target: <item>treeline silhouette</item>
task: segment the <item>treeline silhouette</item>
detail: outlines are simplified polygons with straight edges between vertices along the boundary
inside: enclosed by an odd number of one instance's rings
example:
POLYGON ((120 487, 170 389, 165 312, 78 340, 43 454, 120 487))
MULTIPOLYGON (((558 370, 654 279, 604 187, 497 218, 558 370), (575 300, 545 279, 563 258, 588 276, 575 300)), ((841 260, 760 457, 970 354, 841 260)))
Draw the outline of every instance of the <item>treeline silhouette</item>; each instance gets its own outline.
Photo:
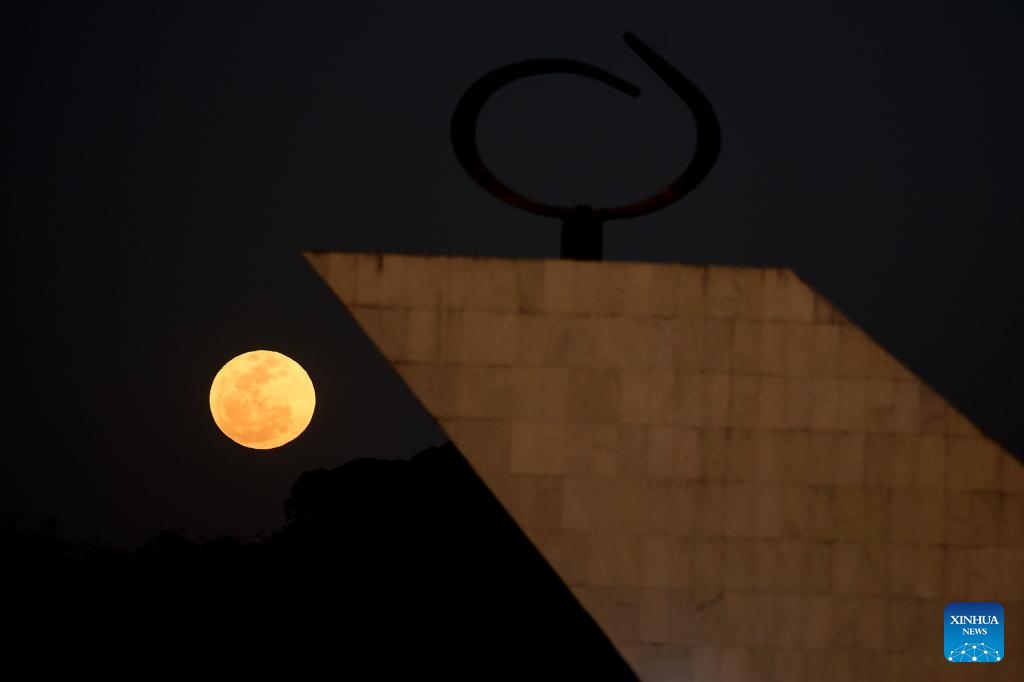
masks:
POLYGON ((451 443, 419 453, 409 461, 360 459, 331 470, 321 469, 301 474, 284 504, 285 524, 272 533, 249 540, 227 537, 195 540, 178 531, 160 532, 132 551, 94 544, 74 547, 60 540, 52 527, 29 529, 7 522, 0 530, 0 541, 9 573, 5 620, 8 649, 30 660, 149 679, 142 671, 240 674, 300 674, 352 680, 636 680, 622 658, 451 443))

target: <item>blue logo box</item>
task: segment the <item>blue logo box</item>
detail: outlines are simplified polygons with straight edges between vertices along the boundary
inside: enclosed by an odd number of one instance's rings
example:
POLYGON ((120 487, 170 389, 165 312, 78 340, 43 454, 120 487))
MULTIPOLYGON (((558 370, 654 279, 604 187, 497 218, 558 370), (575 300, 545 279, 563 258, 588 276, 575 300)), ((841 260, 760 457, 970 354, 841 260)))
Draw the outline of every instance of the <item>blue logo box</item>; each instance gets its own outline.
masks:
POLYGON ((997 602, 952 602, 945 607, 944 646, 944 656, 948 662, 999 662, 1005 657, 1004 644, 1004 608, 997 602))

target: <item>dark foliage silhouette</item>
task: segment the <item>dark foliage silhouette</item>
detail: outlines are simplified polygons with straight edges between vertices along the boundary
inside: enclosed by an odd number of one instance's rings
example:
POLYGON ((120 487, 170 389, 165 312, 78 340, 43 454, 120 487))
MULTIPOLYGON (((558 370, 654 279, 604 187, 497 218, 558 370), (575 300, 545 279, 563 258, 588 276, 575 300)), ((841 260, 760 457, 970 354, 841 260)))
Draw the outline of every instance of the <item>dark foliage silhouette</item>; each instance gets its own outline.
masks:
POLYGON ((15 603, 7 619, 22 631, 24 647, 51 650, 79 650, 96 661, 120 661, 129 673, 141 666, 198 670, 212 664, 234 674, 301 673, 360 680, 427 679, 635 680, 634 676, 603 634, 452 445, 422 451, 409 461, 358 459, 336 469, 305 472, 295 483, 284 505, 286 524, 275 533, 249 541, 232 538, 193 540, 180 531, 163 531, 131 552, 99 547, 71 548, 49 533, 4 530, 4 548, 21 556, 15 603))

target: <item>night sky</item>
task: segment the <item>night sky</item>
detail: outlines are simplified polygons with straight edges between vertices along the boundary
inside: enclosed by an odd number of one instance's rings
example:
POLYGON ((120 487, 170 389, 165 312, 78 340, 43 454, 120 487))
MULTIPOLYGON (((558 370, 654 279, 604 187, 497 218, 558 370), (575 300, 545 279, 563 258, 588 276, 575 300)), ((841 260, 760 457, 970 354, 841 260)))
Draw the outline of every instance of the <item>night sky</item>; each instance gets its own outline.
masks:
POLYGON ((457 164, 449 140, 450 115, 465 88, 491 69, 524 59, 558 57, 590 62, 639 85, 644 93, 635 101, 588 79, 553 75, 519 82, 498 93, 483 111, 478 137, 484 158, 506 183, 544 201, 609 205, 643 196, 672 179, 689 158, 694 134, 687 110, 621 41, 632 30, 705 91, 722 122, 723 148, 717 167, 695 192, 664 212, 606 226, 606 259, 790 267, 1009 450, 1024 455, 1022 226, 1024 166, 1024 7, 1021 3, 866 0, 854 3, 724 1, 716 2, 391 2, 356 8, 345 3, 21 3, 3 17, 3 325, 6 440, 0 460, 0 511, 56 517, 61 535, 135 544, 159 528, 246 535, 282 524, 281 503, 299 473, 364 457, 405 458, 446 439, 301 256, 302 250, 327 249, 542 258, 558 256, 559 224, 504 206, 473 183, 457 164), (308 432, 290 445, 267 453, 243 449, 217 431, 207 405, 211 377, 232 356, 258 347, 278 350, 301 362, 317 386, 318 408, 308 432))

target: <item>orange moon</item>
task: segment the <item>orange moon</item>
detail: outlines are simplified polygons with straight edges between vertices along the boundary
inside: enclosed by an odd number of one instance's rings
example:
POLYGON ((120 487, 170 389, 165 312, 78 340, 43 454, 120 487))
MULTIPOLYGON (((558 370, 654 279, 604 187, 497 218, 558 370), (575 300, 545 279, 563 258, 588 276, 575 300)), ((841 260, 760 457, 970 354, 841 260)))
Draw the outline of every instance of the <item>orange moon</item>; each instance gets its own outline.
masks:
POLYGON ((214 421, 223 433, 238 444, 255 449, 270 449, 279 447, 293 440, 305 430, 311 420, 315 406, 315 393, 312 381, 306 372, 296 361, 276 351, 255 350, 240 355, 227 362, 214 377, 210 392, 210 408, 214 421))

